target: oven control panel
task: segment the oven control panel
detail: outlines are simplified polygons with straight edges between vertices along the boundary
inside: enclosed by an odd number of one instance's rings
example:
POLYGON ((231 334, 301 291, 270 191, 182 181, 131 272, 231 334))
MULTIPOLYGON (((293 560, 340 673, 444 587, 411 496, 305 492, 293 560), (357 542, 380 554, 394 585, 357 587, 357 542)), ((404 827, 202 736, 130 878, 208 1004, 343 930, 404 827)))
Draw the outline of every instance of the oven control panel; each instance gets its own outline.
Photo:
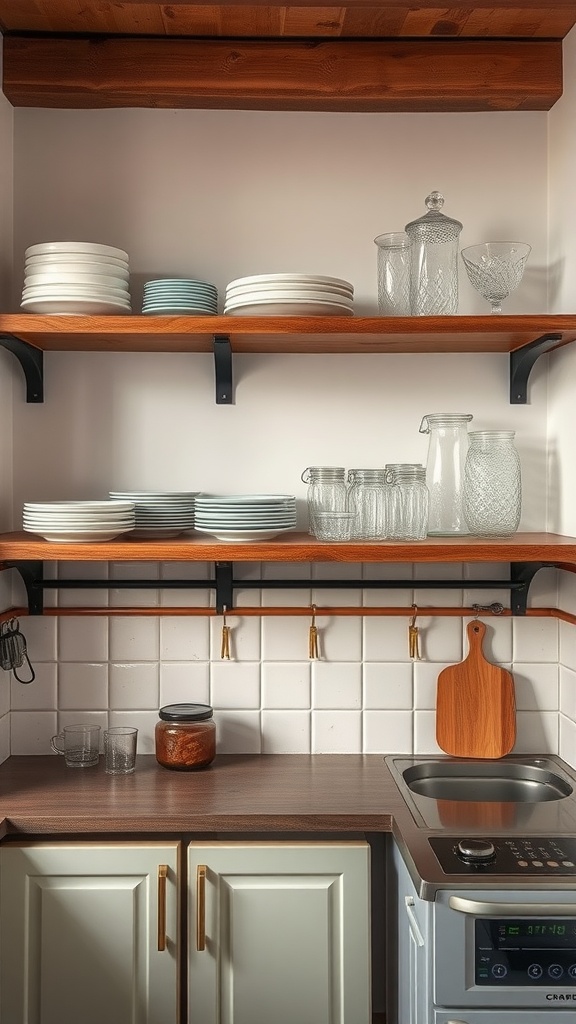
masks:
POLYGON ((477 985, 522 986, 544 986, 548 987, 576 985, 576 918, 561 918, 523 917, 519 918, 484 918, 475 920, 475 981, 477 985))
POLYGON ((428 838, 430 845, 444 873, 448 875, 463 875, 476 876, 491 875, 576 876, 576 838, 555 837, 549 838, 544 836, 521 838, 496 837, 486 838, 482 837, 466 838, 441 836, 428 838))

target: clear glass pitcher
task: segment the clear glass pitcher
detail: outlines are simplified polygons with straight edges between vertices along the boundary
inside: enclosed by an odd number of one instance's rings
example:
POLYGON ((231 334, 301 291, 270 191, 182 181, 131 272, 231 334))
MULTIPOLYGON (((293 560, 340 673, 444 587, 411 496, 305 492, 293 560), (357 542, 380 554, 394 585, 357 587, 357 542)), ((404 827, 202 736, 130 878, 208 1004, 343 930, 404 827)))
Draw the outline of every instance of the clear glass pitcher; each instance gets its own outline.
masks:
POLYGON ((419 429, 421 433, 429 434, 429 444, 426 468, 426 481, 429 492, 429 509, 428 536, 447 536, 469 533, 464 512, 464 475, 466 458, 468 450, 468 436, 467 425, 473 418, 472 414, 446 414, 440 413, 424 415, 419 429))
POLYGON ((464 508, 467 524, 471 534, 478 536, 508 536, 516 532, 519 526, 521 514, 521 469, 519 456, 514 444, 514 431, 487 430, 470 432, 469 437, 470 444, 466 460, 464 486, 464 508))

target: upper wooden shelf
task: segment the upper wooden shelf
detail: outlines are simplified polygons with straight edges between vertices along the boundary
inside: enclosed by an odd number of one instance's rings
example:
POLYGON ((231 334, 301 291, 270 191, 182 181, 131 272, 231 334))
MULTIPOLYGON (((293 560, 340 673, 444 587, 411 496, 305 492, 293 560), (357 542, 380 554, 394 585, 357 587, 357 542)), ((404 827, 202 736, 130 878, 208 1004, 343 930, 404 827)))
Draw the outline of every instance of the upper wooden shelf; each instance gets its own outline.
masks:
POLYGON ((395 0, 377 4, 368 0, 351 0, 339 7, 327 0, 300 0, 296 7, 262 0, 218 2, 211 0, 176 0, 169 4, 130 0, 120 3, 102 3, 97 0, 0 0, 0 30, 4 33, 3 92, 15 106, 78 108, 113 107, 215 108, 278 110, 418 111, 548 110, 562 94, 562 41, 576 22, 576 4, 567 0, 523 0, 466 0, 446 7, 435 0, 395 0))
POLYGON ((228 336, 233 353, 434 353, 515 352, 545 336, 554 336, 554 348, 576 340, 576 315, 506 315, 411 317, 243 317, 221 316, 212 317, 86 316, 3 314, 0 318, 0 335, 11 335, 42 351, 212 352, 215 336, 228 336))
POLYGON ((243 543, 226 543, 193 536, 171 540, 150 541, 121 539, 103 543, 50 543, 24 531, 0 535, 0 562, 37 560, 42 561, 208 561, 253 562, 258 561, 291 562, 406 562, 451 563, 474 562, 541 562, 571 565, 576 564, 576 537, 544 533, 519 533, 507 538, 450 537, 446 538, 429 538, 422 542, 360 541, 345 543, 319 541, 307 534, 295 533, 267 541, 243 543))

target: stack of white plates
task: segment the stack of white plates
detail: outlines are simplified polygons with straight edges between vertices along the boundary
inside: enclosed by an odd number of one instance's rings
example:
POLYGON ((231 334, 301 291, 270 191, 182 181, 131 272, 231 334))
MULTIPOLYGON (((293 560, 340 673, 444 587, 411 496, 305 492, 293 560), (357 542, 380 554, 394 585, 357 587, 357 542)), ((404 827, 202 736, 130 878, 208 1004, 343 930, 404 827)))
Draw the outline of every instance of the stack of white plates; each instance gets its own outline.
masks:
POLYGON ((25 531, 37 534, 49 541, 60 542, 83 541, 108 541, 133 530, 135 523, 134 503, 127 501, 120 501, 98 500, 99 501, 70 501, 35 503, 25 503, 23 509, 23 527, 25 531))
POLYGON ((150 539, 170 538, 192 529, 194 525, 194 511, 196 492, 132 491, 110 491, 110 498, 129 500, 134 503, 135 513, 135 524, 134 537, 150 539))
POLYGON ((25 251, 25 278, 21 304, 21 308, 32 313, 59 313, 95 315, 129 313, 132 309, 130 303, 128 254, 123 250, 111 246, 87 242, 47 242, 30 246, 25 251))
POLYGON ((178 279, 161 279, 145 282, 142 313, 153 315, 216 315, 218 297, 216 287, 212 284, 196 280, 178 279))
POLYGON ((227 285, 224 313, 235 315, 276 315, 325 315, 353 316, 353 285, 339 278, 299 274, 268 274, 236 279, 227 285))
POLYGON ((292 529, 296 526, 296 506, 295 497, 290 495, 263 494, 221 495, 199 495, 196 500, 195 527, 197 532, 211 535, 222 541, 239 541, 266 540, 292 529))

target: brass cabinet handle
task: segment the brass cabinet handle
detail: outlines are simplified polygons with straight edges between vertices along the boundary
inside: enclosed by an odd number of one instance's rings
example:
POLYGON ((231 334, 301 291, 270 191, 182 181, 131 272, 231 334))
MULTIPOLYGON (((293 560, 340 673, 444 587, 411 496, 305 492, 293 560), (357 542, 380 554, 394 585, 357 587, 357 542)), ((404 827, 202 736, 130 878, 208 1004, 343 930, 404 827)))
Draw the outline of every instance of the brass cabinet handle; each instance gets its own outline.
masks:
POLYGON ((196 881, 196 945, 197 951, 204 951, 206 938, 205 927, 205 889, 207 866, 201 864, 197 866, 196 881))
POLYGON ((157 939, 157 945, 158 951, 165 951, 166 947, 166 889, 168 869, 168 865, 161 863, 158 867, 158 893, 157 926, 158 930, 157 939))

